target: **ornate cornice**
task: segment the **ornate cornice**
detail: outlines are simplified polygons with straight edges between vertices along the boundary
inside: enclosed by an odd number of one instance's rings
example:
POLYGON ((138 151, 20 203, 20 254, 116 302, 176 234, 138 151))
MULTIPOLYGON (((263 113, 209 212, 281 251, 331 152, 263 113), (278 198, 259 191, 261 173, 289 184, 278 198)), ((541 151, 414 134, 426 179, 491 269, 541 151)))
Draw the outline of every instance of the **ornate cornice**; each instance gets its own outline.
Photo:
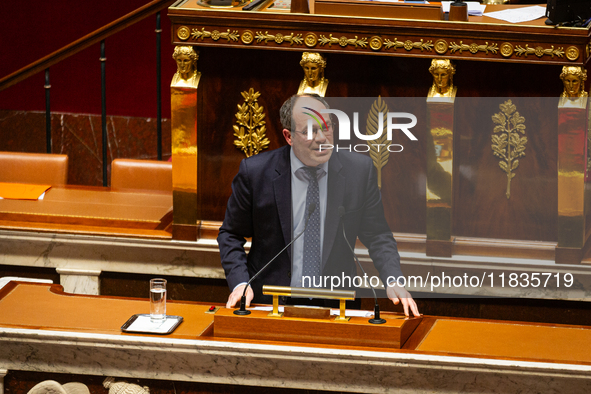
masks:
POLYGON ((274 29, 257 30, 222 27, 184 25, 173 25, 176 41, 183 44, 200 44, 260 47, 275 47, 279 49, 291 47, 312 48, 325 51, 368 53, 382 52, 393 55, 406 53, 411 54, 432 56, 436 54, 452 58, 478 60, 491 60, 502 61, 506 60, 531 62, 536 61, 564 64, 583 61, 581 53, 586 55, 588 50, 587 45, 579 47, 574 45, 566 46, 548 44, 541 42, 532 47, 531 43, 497 41, 487 39, 478 40, 468 39, 457 39, 446 37, 423 37, 382 34, 376 35, 352 33, 334 33, 318 31, 298 31, 294 29, 274 29))

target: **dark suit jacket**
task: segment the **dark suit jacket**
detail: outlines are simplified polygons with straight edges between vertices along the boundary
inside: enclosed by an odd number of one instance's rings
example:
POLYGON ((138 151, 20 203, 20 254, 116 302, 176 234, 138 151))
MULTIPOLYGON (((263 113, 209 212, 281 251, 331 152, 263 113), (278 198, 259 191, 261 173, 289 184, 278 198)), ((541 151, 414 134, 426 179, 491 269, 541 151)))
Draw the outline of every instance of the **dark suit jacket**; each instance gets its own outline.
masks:
MULTIPOLYGON (((222 264, 230 289, 242 282, 246 282, 292 239, 290 145, 275 150, 259 154, 242 161, 238 173, 232 183, 233 192, 228 202, 225 218, 218 237, 222 264), (247 256, 243 247, 247 238, 252 237, 251 249, 247 256)), ((398 277, 402 275, 396 243, 384 216, 380 192, 377 185, 376 171, 369 157, 355 153, 333 151, 328 166, 328 187, 322 263, 324 275, 347 275, 352 277, 356 275, 356 267, 353 256, 344 239, 338 211, 339 206, 343 206, 346 213, 343 217, 347 238, 352 246, 358 237, 367 248, 383 282, 390 276, 398 277)), ((270 303, 270 297, 262 297, 262 284, 289 286, 291 279, 291 247, 251 283, 256 301, 270 303)))

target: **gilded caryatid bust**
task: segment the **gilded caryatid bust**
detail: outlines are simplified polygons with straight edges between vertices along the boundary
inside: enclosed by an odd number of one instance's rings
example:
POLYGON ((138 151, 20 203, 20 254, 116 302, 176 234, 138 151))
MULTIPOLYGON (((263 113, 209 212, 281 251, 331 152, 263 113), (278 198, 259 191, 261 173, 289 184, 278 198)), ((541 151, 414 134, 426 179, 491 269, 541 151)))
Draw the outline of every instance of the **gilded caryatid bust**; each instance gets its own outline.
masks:
POLYGON ((324 70, 326 66, 326 60, 320 53, 312 52, 304 52, 301 59, 300 64, 303 69, 305 75, 303 80, 301 81, 297 94, 317 94, 323 98, 325 95, 329 80, 324 78, 324 70))
POLYGON ((198 72, 196 68, 198 56, 198 53, 194 50, 192 46, 176 46, 172 56, 177 64, 177 71, 174 76, 172 81, 171 86, 176 87, 197 87, 201 73, 198 72))
POLYGON ((433 77, 433 84, 428 93, 428 97, 433 98, 443 97, 454 98, 456 94, 456 88, 453 84, 453 76, 456 72, 455 65, 448 59, 433 59, 430 66, 429 71, 433 77))
POLYGON ((560 79, 561 79, 564 85, 564 90, 560 97, 564 97, 568 98, 573 101, 581 97, 588 97, 588 93, 584 89, 584 84, 587 78, 587 70, 580 66, 564 66, 560 75, 560 79))

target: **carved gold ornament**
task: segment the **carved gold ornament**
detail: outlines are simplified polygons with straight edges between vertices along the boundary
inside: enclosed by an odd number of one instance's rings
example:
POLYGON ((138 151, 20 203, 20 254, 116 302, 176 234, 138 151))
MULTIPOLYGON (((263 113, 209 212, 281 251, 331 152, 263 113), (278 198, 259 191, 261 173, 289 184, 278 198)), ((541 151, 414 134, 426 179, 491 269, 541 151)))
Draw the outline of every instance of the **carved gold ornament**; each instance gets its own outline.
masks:
POLYGON ((328 44, 328 46, 332 46, 332 44, 337 44, 341 46, 341 47, 345 47, 349 45, 352 45, 356 47, 366 48, 368 43, 367 38, 363 38, 359 39, 358 36, 354 36, 354 38, 348 38, 344 36, 339 38, 335 37, 331 34, 327 37, 324 35, 320 35, 320 40, 319 38, 320 45, 324 45, 328 44))
POLYGON ((554 56, 560 57, 564 57, 564 51, 562 47, 557 48, 555 49, 553 45, 549 48, 545 49, 543 47, 539 46, 535 48, 531 48, 527 45, 524 47, 518 45, 515 49, 516 55, 519 56, 523 55, 526 57, 530 54, 534 54, 541 59, 544 55, 548 55, 554 58, 554 56))
POLYGON ((247 45, 252 43, 254 40, 254 36, 253 32, 249 30, 245 30, 241 35, 240 37, 242 42, 247 45))
POLYGON ((505 57, 511 57, 514 51, 514 48, 512 44, 508 42, 503 42, 500 47, 500 51, 501 55, 505 57))
POLYGON ((237 120, 237 125, 233 125, 234 135, 236 138, 234 141, 234 145, 243 151, 247 157, 255 155, 267 148, 270 143, 265 134, 266 132, 264 107, 259 105, 257 100, 261 92, 254 92, 254 88, 250 88, 248 92, 247 91, 241 92, 245 102, 242 105, 238 104, 238 111, 235 115, 237 120))
POLYGON ((240 36, 236 30, 231 32, 229 28, 226 32, 220 32, 217 30, 213 30, 212 32, 206 31, 204 27, 200 30, 195 28, 192 30, 191 37, 195 40, 199 39, 203 41, 204 38, 210 38, 215 41, 221 39, 225 39, 229 42, 230 41, 237 41, 240 36))
POLYGON ((519 167, 519 157, 525 156, 525 145, 527 142, 527 137, 525 137, 525 118, 520 116, 511 100, 509 100, 499 106, 502 111, 492 116, 492 120, 496 125, 491 138, 493 154, 502 159, 499 163, 500 168, 507 174, 507 181, 506 198, 510 199, 510 191, 511 179, 515 177, 514 171, 519 167))
POLYGON ((182 26, 178 28, 177 33, 178 38, 182 40, 187 40, 190 36, 190 29, 186 26, 182 26))
POLYGON ((267 43, 270 41, 274 41, 276 43, 280 45, 284 42, 288 42, 291 45, 295 44, 302 45, 303 41, 302 34, 296 34, 292 33, 289 35, 283 35, 280 33, 274 34, 270 34, 266 30, 265 33, 260 32, 256 32, 256 36, 255 37, 258 43, 264 42, 267 43))
POLYGON ((498 50, 498 47, 496 43, 488 44, 488 42, 480 45, 475 43, 469 44, 465 44, 461 40, 459 44, 452 42, 450 44, 450 49, 453 54, 458 50, 460 54, 464 51, 468 51, 473 54, 480 52, 485 52, 487 55, 489 52, 496 54, 498 50))
POLYGON ((378 51, 382 48, 383 44, 383 43, 382 39, 378 36, 374 36, 370 38, 369 45, 372 50, 378 51))
POLYGON ((378 180, 378 187, 381 189, 382 182, 381 171, 388 161, 390 153, 388 149, 392 141, 387 139, 387 122, 388 106, 380 97, 373 103, 367 119, 366 131, 366 135, 375 135, 379 129, 379 114, 382 113, 382 132, 381 136, 374 140, 367 141, 370 148, 369 154, 372 159, 373 163, 377 170, 378 180))
POLYGON ((449 47, 447 41, 443 40, 444 39, 440 39, 436 41, 434 45, 435 52, 441 55, 447 52, 447 51, 449 47))
POLYGON ((579 56, 579 52, 578 48, 574 47, 575 46, 571 46, 567 48, 566 52, 566 56, 568 60, 573 61, 577 60, 579 56))
POLYGON ((441 138, 444 137, 448 137, 453 136, 453 131, 447 128, 441 127, 437 127, 439 128, 432 129, 431 132, 432 136, 435 137, 441 138))
POLYGON ((419 49, 422 51, 426 50, 431 51, 434 46, 431 40, 425 42, 421 39, 419 42, 415 42, 408 40, 403 42, 399 41, 395 37, 394 42, 388 39, 384 40, 386 49, 394 48, 395 51, 399 48, 403 48, 408 51, 410 51, 413 49, 419 49))
POLYGON ((318 39, 316 34, 312 32, 308 32, 310 33, 307 33, 304 39, 304 42, 306 46, 311 48, 317 45, 318 39))

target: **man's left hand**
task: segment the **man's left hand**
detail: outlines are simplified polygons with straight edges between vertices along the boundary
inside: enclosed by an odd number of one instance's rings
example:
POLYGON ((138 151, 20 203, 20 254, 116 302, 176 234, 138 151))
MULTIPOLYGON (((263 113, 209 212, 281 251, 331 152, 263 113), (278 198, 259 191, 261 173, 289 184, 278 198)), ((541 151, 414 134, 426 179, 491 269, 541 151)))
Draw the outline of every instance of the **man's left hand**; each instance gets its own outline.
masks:
POLYGON ((420 315, 416 303, 408 291, 403 287, 397 286, 395 283, 391 286, 387 286, 387 295, 390 300, 396 305, 402 303, 405 315, 409 318, 409 308, 412 312, 415 317, 420 315))

